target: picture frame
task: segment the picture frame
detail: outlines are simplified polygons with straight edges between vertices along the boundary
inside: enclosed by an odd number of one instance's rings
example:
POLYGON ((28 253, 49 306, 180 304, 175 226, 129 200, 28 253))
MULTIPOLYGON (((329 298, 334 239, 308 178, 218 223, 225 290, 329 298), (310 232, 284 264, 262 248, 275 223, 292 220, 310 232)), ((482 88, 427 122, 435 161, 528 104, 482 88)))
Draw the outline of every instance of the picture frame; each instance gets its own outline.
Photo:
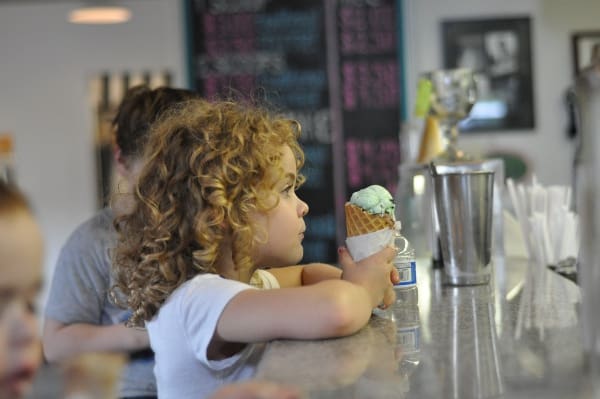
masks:
POLYGON ((571 35, 571 42, 573 65, 573 76, 577 76, 581 73, 583 69, 591 65, 595 47, 598 52, 600 49, 600 30, 598 31, 584 31, 576 32, 571 35))
POLYGON ((445 69, 460 68, 469 68, 473 71, 477 87, 477 100, 468 117, 459 122, 460 132, 485 132, 509 130, 532 130, 535 126, 534 103, 532 73, 532 63, 531 22, 528 16, 515 17, 445 20, 441 22, 441 28, 443 51, 443 65, 445 69))

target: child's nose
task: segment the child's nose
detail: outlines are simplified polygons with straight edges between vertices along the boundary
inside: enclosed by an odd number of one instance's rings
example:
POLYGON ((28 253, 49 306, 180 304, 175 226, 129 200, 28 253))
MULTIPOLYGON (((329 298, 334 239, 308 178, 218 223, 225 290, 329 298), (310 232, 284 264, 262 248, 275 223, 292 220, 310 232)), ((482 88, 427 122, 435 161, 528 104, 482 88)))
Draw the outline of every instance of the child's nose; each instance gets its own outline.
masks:
POLYGON ((11 340, 14 345, 19 346, 23 346, 28 345, 35 341, 38 333, 37 319, 35 314, 29 310, 25 304, 20 304, 11 310, 11 319, 10 323, 11 327, 11 340))
POLYGON ((308 204, 303 201, 299 199, 300 214, 301 216, 305 216, 308 212, 309 211, 309 207, 308 204))

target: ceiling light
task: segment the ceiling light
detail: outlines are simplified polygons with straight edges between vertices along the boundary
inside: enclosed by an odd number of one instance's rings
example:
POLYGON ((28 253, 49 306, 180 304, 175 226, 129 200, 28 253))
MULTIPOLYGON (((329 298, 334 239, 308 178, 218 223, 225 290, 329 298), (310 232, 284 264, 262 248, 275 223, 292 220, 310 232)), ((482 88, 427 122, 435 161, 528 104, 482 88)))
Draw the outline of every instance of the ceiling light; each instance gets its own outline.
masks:
POLYGON ((87 6, 78 8, 71 11, 68 18, 69 22, 79 24, 114 24, 127 22, 131 17, 131 13, 129 9, 119 6, 112 6, 107 5, 103 6, 87 6))

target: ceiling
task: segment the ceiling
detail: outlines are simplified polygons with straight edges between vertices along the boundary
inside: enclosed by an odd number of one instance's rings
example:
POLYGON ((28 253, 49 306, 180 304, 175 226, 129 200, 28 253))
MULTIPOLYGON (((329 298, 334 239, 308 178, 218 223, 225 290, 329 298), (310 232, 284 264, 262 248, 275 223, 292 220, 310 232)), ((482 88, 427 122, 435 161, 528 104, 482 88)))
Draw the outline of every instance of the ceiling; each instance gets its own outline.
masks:
POLYGON ((78 3, 82 4, 87 3, 89 4, 94 3, 96 4, 109 3, 115 4, 122 3, 122 1, 116 0, 0 0, 0 5, 5 4, 21 4, 30 3, 43 4, 54 3, 58 4, 63 3, 78 3))

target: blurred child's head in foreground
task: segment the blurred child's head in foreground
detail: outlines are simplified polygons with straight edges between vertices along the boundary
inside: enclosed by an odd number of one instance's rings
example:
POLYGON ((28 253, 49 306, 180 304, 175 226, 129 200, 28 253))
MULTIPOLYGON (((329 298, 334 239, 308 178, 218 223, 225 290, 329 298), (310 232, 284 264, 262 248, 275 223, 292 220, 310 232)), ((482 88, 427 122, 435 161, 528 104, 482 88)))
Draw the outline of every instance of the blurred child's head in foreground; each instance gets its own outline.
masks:
POLYGON ((41 362, 41 348, 38 333, 38 322, 35 312, 35 305, 42 283, 42 236, 25 198, 15 187, 0 181, 0 357, 0 398, 19 398, 24 396, 31 386, 34 375, 41 362))

